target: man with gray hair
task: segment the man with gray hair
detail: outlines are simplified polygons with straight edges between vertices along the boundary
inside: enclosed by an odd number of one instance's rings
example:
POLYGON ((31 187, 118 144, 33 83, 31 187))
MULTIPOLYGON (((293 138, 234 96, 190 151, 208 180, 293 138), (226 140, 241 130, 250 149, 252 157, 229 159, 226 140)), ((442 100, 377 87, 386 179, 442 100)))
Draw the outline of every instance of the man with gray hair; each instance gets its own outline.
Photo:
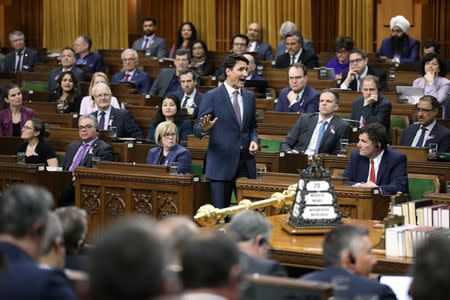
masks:
POLYGON ((122 62, 123 66, 123 71, 117 73, 113 75, 111 82, 114 83, 129 83, 133 85, 137 90, 137 94, 146 94, 149 92, 151 85, 151 80, 149 75, 145 72, 137 68, 139 61, 139 57, 137 52, 133 49, 127 49, 122 52, 121 57, 122 62))
MULTIPOLYGON (((290 21, 285 21, 280 28, 280 35, 281 35, 283 39, 278 43, 277 47, 277 51, 275 59, 276 59, 281 55, 287 52, 286 47, 286 43, 285 39, 288 34, 292 34, 298 31, 296 26, 294 23, 290 21)), ((303 38, 304 45, 303 48, 307 49, 313 53, 314 53, 314 49, 311 41, 307 39, 303 38)))
POLYGON ((49 218, 47 224, 47 228, 44 240, 42 247, 41 255, 39 259, 39 264, 41 268, 53 270, 60 270, 64 269, 66 253, 63 235, 63 229, 60 221, 57 215, 53 212, 49 212, 49 218))
POLYGON ((42 61, 40 54, 36 51, 25 47, 25 37, 22 31, 14 31, 9 34, 9 38, 11 45, 14 49, 14 51, 6 55, 4 59, 3 67, 2 71, 5 72, 14 73, 22 71, 28 71, 33 72, 35 63, 41 63, 42 61))
POLYGON ((72 290, 66 278, 55 272, 37 267, 36 263, 45 243, 46 229, 49 218, 49 210, 53 204, 53 200, 51 194, 41 187, 26 185, 16 185, 7 189, 3 194, 0 200, 0 247, 6 259, 6 266, 1 275, 0 286, 0 299, 77 299, 72 290))
POLYGON ((357 296, 364 295, 370 295, 375 296, 379 299, 396 299, 395 295, 389 287, 367 277, 376 261, 371 252, 372 246, 369 236, 369 232, 367 228, 358 226, 348 225, 341 225, 326 234, 323 246, 323 259, 326 269, 306 274, 299 279, 320 281, 335 284, 334 296, 349 299, 356 299, 357 296))
POLYGON ((246 34, 249 39, 249 43, 247 48, 247 52, 254 52, 258 53, 258 56, 263 60, 273 60, 274 57, 271 45, 260 41, 262 30, 262 26, 256 22, 251 22, 247 27, 247 32, 246 34))

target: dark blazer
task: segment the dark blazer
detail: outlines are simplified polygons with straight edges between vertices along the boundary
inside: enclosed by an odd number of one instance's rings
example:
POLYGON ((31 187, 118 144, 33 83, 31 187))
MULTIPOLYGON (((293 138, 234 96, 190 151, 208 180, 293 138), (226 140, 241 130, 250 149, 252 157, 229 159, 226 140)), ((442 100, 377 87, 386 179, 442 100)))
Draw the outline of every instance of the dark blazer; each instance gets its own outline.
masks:
MULTIPOLYGON (((144 139, 145 137, 142 132, 138 125, 136 124, 135 120, 129 111, 122 109, 117 109, 111 106, 111 111, 110 116, 109 125, 117 127, 117 137, 129 137, 141 139, 144 139)), ((92 113, 98 119, 98 110, 92 113)))
MULTIPOLYGON (((388 146, 385 150, 379 166, 376 183, 380 188, 383 194, 395 194, 398 192, 409 193, 408 182, 407 169, 406 167, 407 159, 405 155, 389 147, 388 146)), ((349 181, 348 180, 349 185, 353 185, 357 183, 367 182, 367 180, 369 173, 369 158, 361 156, 358 149, 352 152, 349 163, 343 174, 343 177, 348 177, 349 181)))
MULTIPOLYGON (((47 92, 48 91, 54 91, 56 88, 59 77, 62 72, 63 68, 62 67, 60 68, 56 68, 51 70, 48 80, 47 92)), ((71 70, 74 74, 78 81, 85 81, 85 77, 84 73, 81 69, 76 66, 73 66, 71 70)))
MULTIPOLYGON (((25 48, 25 51, 22 58, 22 71, 30 71, 30 72, 34 71, 34 67, 36 63, 42 63, 43 61, 39 53, 33 49, 25 48)), ((16 65, 16 52, 14 51, 9 53, 5 56, 3 67, 3 72, 15 73, 16 71, 15 67, 16 65)))
MULTIPOLYGON (((203 95, 204 94, 197 90, 194 99, 194 116, 196 119, 200 107, 203 95)), ((175 95, 179 98, 180 102, 181 103, 182 103, 184 96, 184 91, 182 90, 180 90, 175 93, 175 95)))
MULTIPOLYGON (((367 75, 373 75, 378 77, 380 81, 380 91, 388 91, 387 83, 386 82, 387 78, 386 73, 379 70, 371 67, 372 66, 367 65, 368 68, 367 75)), ((357 80, 356 78, 350 83, 349 88, 353 91, 357 91, 357 80)), ((338 87, 340 87, 347 76, 348 74, 348 70, 342 73, 342 78, 341 82, 338 87)))
MULTIPOLYGON (((430 133, 424 145, 425 147, 429 147, 429 143, 438 143, 438 152, 441 153, 450 152, 450 130, 447 128, 436 123, 430 133)), ((412 146, 412 143, 417 132, 421 126, 420 124, 413 124, 403 129, 402 136, 399 145, 404 146, 412 146)))
MULTIPOLYGON (((92 167, 92 157, 100 157, 101 161, 114 161, 114 151, 112 147, 108 144, 102 140, 98 139, 93 142, 92 146, 87 152, 84 157, 79 166, 82 166, 90 168, 92 167)), ((75 156, 79 148, 84 142, 80 140, 72 143, 68 146, 66 152, 62 166, 63 170, 68 170, 72 164, 75 156)))
POLYGON ((333 266, 328 266, 323 270, 315 271, 302 276, 300 279, 307 280, 322 281, 320 282, 332 283, 335 278, 348 278, 349 288, 335 289, 334 291, 334 295, 340 298, 352 300, 361 295, 377 295, 379 300, 389 299, 396 300, 396 297, 391 288, 376 281, 350 272, 342 268, 333 266))
MULTIPOLYGON (((299 58, 296 62, 297 63, 301 63, 305 65, 308 69, 312 69, 315 67, 319 67, 318 59, 317 55, 313 52, 307 49, 303 48, 302 52, 299 58)), ((281 55, 276 59, 275 68, 284 68, 282 69, 288 68, 291 64, 291 57, 289 53, 285 53, 281 55)))
MULTIPOLYGON (((290 131, 282 143, 281 142, 280 151, 287 151, 296 150, 300 153, 303 153, 307 149, 318 121, 319 116, 318 112, 313 114, 308 114, 302 115, 295 125, 290 131)), ((349 139, 349 124, 343 120, 338 116, 335 115, 331 120, 327 127, 326 131, 325 131, 318 149, 319 153, 325 153, 334 155, 338 153, 340 144, 340 139, 349 139)))
POLYGON ((158 76, 153 84, 151 88, 150 93, 152 95, 164 96, 165 92, 166 92, 173 77, 174 75, 175 77, 176 72, 175 68, 165 68, 160 71, 160 72, 158 76))
MULTIPOLYGON (((89 52, 85 57, 86 61, 85 68, 87 73, 104 72, 104 64, 102 56, 98 54, 91 52, 89 52)), ((77 63, 78 65, 78 59, 80 59, 80 55, 76 54, 77 63)))
MULTIPOLYGON (((181 124, 177 126, 178 135, 179 137, 179 141, 187 141, 187 135, 191 135, 192 133, 192 129, 190 120, 184 119, 181 124)), ((155 140, 155 134, 156 128, 157 126, 155 121, 153 120, 150 127, 149 134, 148 134, 146 139, 151 140, 155 140)))
POLYGON ((23 250, 7 242, 0 242, 0 246, 7 263, 7 269, 2 270, 0 285, 0 299, 7 299, 78 299, 72 289, 68 280, 62 271, 46 269, 41 268, 36 265, 23 250))
POLYGON ((197 67, 191 66, 195 71, 196 72, 198 77, 205 76, 214 75, 215 73, 215 67, 214 62, 206 58, 204 62, 204 63, 197 67))
MULTIPOLYGON (((400 54, 400 64, 407 64, 414 65, 419 59, 419 52, 420 44, 418 40, 414 39, 407 35, 405 42, 402 52, 400 54)), ((382 41, 382 43, 377 53, 381 56, 385 56, 390 59, 394 58, 394 53, 392 53, 392 47, 391 49, 392 42, 392 38, 387 38, 382 41)))
POLYGON ((274 56, 273 51, 271 45, 260 41, 257 41, 256 45, 255 52, 257 52, 259 57, 263 60, 274 60, 274 56))
MULTIPOLYGON (((75 96, 72 102, 65 106, 64 111, 64 113, 79 113, 83 96, 81 95, 77 95, 79 96, 75 96)), ((59 99, 57 94, 54 90, 49 96, 47 100, 49 102, 55 102, 59 99)))
MULTIPOLYGON (((151 85, 151 79, 148 73, 136 68, 132 78, 128 81, 134 83, 137 89, 137 94, 146 94, 149 92, 151 85)), ((113 75, 111 82, 114 83, 119 83, 123 79, 125 75, 125 71, 122 71, 117 73, 113 75)))
MULTIPOLYGON (((171 150, 168 154, 164 165, 169 166, 171 162, 178 162, 178 173, 185 174, 192 174, 192 160, 190 151, 177 143, 171 150)), ((147 164, 158 165, 158 161, 163 150, 163 146, 161 146, 150 149, 148 153, 147 164)))
MULTIPOLYGON (((9 107, 5 109, 0 111, 0 136, 12 136, 13 132, 13 129, 11 111, 9 107)), ((21 113, 20 128, 22 128, 27 121, 31 118, 37 118, 36 112, 32 109, 21 106, 20 111, 21 109, 21 113)))
POLYGON ((361 96, 355 99, 352 105, 352 110, 351 114, 350 119, 359 121, 361 116, 362 115, 366 123, 366 125, 372 123, 379 123, 385 126, 388 133, 390 129, 390 115, 392 106, 388 99, 382 95, 378 93, 378 99, 375 103, 365 106, 364 105, 364 98, 365 97, 361 96))
MULTIPOLYGON (((278 43, 277 48, 276 57, 274 58, 278 58, 278 57, 286 52, 286 47, 285 38, 278 43)), ((303 38, 303 48, 313 52, 314 54, 314 48, 311 41, 305 38, 303 38)))
POLYGON ((201 139, 204 136, 199 125, 200 118, 210 113, 212 121, 216 116, 218 120, 209 132, 209 141, 206 158, 206 177, 213 180, 232 180, 237 171, 242 148, 243 159, 249 174, 248 178, 256 178, 256 164, 254 156, 250 155, 249 150, 250 141, 258 142, 258 136, 256 130, 256 110, 254 94, 242 88, 241 90, 243 99, 243 115, 241 126, 239 126, 231 101, 226 89, 225 84, 204 94, 200 108, 198 118, 194 126, 194 135, 201 139))
POLYGON ((292 89, 289 87, 282 89, 278 98, 278 101, 275 107, 274 111, 283 112, 292 112, 309 113, 313 113, 318 111, 319 101, 320 97, 320 93, 311 86, 310 85, 306 85, 304 92, 300 101, 296 103, 291 106, 287 97, 288 94, 292 89))
POLYGON ((150 50, 152 56, 161 58, 166 57, 168 53, 166 40, 162 38, 155 35, 153 38, 151 43, 147 45, 147 48, 145 49, 142 48, 144 43, 144 37, 141 38, 137 40, 133 43, 132 49, 137 50, 150 50))

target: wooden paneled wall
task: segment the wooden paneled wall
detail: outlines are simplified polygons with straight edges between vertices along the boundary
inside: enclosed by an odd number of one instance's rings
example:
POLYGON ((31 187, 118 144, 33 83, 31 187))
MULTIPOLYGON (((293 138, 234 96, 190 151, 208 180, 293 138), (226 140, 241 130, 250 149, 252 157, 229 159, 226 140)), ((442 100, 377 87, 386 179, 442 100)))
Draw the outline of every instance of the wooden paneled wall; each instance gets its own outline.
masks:
POLYGON ((312 38, 314 47, 316 53, 325 52, 330 50, 334 50, 334 41, 338 33, 338 10, 339 1, 329 0, 315 0, 311 2, 312 6, 312 31, 313 35, 312 38))

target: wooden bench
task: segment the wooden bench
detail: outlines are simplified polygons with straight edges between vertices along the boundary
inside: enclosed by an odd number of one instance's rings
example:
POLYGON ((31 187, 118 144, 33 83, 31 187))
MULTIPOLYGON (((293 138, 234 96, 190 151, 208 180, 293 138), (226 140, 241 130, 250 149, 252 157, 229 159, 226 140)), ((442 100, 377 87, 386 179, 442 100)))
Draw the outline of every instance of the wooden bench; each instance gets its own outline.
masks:
POLYGON ((55 126, 71 128, 77 128, 78 124, 78 119, 79 115, 76 113, 65 114, 56 112, 56 103, 52 102, 26 102, 23 106, 34 109, 36 111, 38 119, 39 119, 45 123, 51 124, 55 126))
POLYGON ((143 132, 148 132, 149 128, 150 128, 151 122, 156 115, 159 108, 155 107, 145 106, 127 105, 127 110, 129 110, 133 116, 136 122, 143 132))

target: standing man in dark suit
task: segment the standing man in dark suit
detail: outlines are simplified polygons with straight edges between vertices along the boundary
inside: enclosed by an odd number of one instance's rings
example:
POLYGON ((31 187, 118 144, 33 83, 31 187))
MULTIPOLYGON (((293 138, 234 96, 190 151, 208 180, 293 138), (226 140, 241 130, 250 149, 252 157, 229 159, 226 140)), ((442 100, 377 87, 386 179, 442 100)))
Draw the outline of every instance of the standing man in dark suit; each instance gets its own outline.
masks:
POLYGON ((117 73, 113 75, 111 82, 113 83, 128 82, 133 83, 137 90, 137 94, 146 94, 150 91, 151 81, 150 76, 145 72, 137 68, 139 61, 139 57, 137 52, 133 49, 126 49, 121 53, 121 58, 123 65, 123 71, 117 73))
POLYGON ((96 53, 90 52, 92 45, 92 41, 90 37, 85 35, 79 35, 75 41, 74 46, 75 51, 77 60, 76 63, 78 65, 85 65, 85 70, 87 73, 104 72, 104 64, 102 56, 96 53))
POLYGON ((53 69, 51 70, 48 81, 47 91, 55 91, 59 77, 62 72, 71 71, 73 72, 78 81, 84 81, 85 77, 84 72, 74 64, 76 63, 75 53, 73 49, 69 47, 66 47, 62 49, 60 56, 60 62, 63 67, 53 69))
POLYGON ((368 75, 362 79, 362 96, 355 99, 352 105, 352 110, 350 119, 359 121, 360 123, 359 127, 361 128, 371 123, 378 123, 383 125, 388 131, 390 128, 390 115, 392 106, 388 99, 383 96, 384 95, 379 94, 380 84, 378 77, 372 75, 368 75))
POLYGON ((337 93, 331 90, 325 90, 320 94, 319 113, 309 114, 303 114, 281 144, 280 150, 295 153, 304 153, 311 156, 315 153, 325 153, 334 155, 338 153, 341 139, 349 139, 349 125, 338 116, 334 115, 338 108, 339 97, 337 93))
POLYGON ((418 124, 414 124, 409 126, 404 129, 399 145, 403 146, 422 147, 428 147, 430 143, 438 143, 438 153, 450 152, 450 130, 436 122, 436 118, 439 108, 439 102, 435 97, 428 95, 420 98, 416 109, 418 124))
POLYGON ((186 108, 189 114, 193 115, 195 118, 198 116, 198 112, 200 107, 203 94, 196 89, 196 84, 197 82, 196 77, 196 73, 191 68, 187 68, 180 71, 180 76, 179 74, 181 89, 174 94, 181 100, 181 108, 186 108))
POLYGON ((308 69, 312 69, 319 66, 318 57, 311 51, 303 47, 304 40, 300 32, 296 32, 287 34, 285 39, 287 52, 281 55, 276 59, 275 68, 287 68, 291 65, 295 63, 301 63, 307 67, 308 69))
POLYGON ((15 73, 21 71, 27 71, 32 72, 36 63, 42 63, 42 59, 40 55, 37 51, 25 47, 25 38, 24 34, 20 31, 14 31, 9 34, 9 39, 11 44, 15 51, 12 52, 6 55, 4 59, 2 72, 15 73))
POLYGON ((157 28, 156 23, 156 19, 152 17, 146 17, 142 20, 142 24, 144 33, 144 37, 139 39, 134 42, 132 48, 135 50, 145 50, 147 54, 148 50, 151 56, 162 58, 167 56, 167 47, 166 40, 162 38, 155 35, 155 32, 157 28))
POLYGON ((240 55, 232 54, 225 58, 224 65, 226 80, 221 86, 204 94, 200 108, 199 115, 194 127, 194 134, 200 139, 209 134, 209 143, 205 161, 206 177, 211 180, 212 203, 217 208, 229 207, 232 192, 235 188, 235 179, 241 177, 256 178, 256 164, 254 155, 258 149, 258 136, 256 130, 256 110, 254 94, 243 89, 247 75, 248 60, 240 55))
POLYGON ((349 89, 353 91, 361 91, 361 87, 362 79, 368 75, 373 75, 378 77, 380 81, 380 91, 388 91, 386 81, 386 74, 368 65, 368 60, 367 53, 363 49, 355 48, 350 51, 349 58, 349 70, 342 73, 342 81, 339 87, 342 89, 349 89))
POLYGON ((104 83, 98 83, 93 87, 92 91, 98 110, 92 113, 98 121, 98 130, 107 130, 112 127, 116 127, 116 137, 129 137, 141 139, 144 139, 145 137, 129 111, 121 109, 117 109, 111 106, 111 91, 109 86, 104 83))
POLYGON ((288 67, 288 77, 289 87, 282 89, 278 98, 278 101, 274 110, 280 112, 289 112, 310 113, 318 112, 318 105, 320 93, 311 86, 307 84, 308 79, 306 66, 300 63, 296 63, 288 67))
POLYGON ((247 30, 247 36, 249 39, 249 43, 247 48, 247 52, 257 52, 259 57, 263 60, 274 60, 273 51, 271 45, 260 41, 261 34, 262 28, 260 24, 256 22, 253 22, 248 25, 247 30))
POLYGON ((43 248, 47 232, 47 224, 49 217, 49 212, 53 204, 53 200, 51 194, 41 187, 26 185, 15 185, 4 191, 0 200, 0 249, 6 262, 7 267, 1 270, 0 299, 77 299, 67 279, 62 272, 56 272, 38 267, 36 263, 43 248))
POLYGON ((377 187, 381 190, 382 194, 392 195, 398 192, 409 193, 408 184, 408 179, 406 166, 407 160, 405 155, 391 148, 387 144, 388 135, 383 125, 377 123, 373 123, 366 126, 360 130, 358 146, 359 149, 352 152, 349 163, 342 177, 348 177, 348 181, 349 185, 357 185, 363 187, 377 187))
POLYGON ((395 295, 389 287, 367 277, 376 261, 372 254, 372 244, 370 240, 368 228, 350 225, 341 225, 326 234, 323 245, 323 260, 326 267, 324 270, 314 271, 303 276, 299 279, 312 280, 336 284, 334 291, 334 296, 344 299, 357 299, 358 296, 365 296, 370 295, 381 300, 396 299, 395 295))

